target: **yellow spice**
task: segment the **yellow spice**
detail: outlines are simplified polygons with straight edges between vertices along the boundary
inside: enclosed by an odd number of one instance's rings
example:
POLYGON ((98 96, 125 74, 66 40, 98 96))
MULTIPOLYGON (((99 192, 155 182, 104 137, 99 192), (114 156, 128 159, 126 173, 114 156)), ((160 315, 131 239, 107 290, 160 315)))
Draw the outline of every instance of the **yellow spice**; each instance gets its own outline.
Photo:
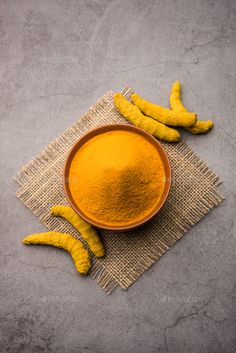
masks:
POLYGON ((97 232, 88 222, 84 221, 81 217, 76 214, 74 210, 70 207, 62 205, 54 205, 51 209, 51 214, 52 216, 61 217, 65 218, 67 221, 79 231, 82 238, 86 241, 94 255, 98 257, 103 257, 105 254, 105 250, 102 242, 101 241, 97 232))
MULTIPOLYGON (((171 90, 170 99, 170 106, 172 110, 172 111, 177 112, 188 112, 188 111, 181 101, 181 86, 180 81, 175 81, 172 86, 171 90)), ((195 124, 193 126, 189 127, 184 127, 186 128, 184 129, 193 134, 201 134, 209 132, 212 129, 213 125, 213 121, 209 120, 203 121, 205 120, 197 120, 195 124)))
POLYGON ((23 243, 27 245, 33 244, 50 245, 55 247, 62 248, 70 253, 75 263, 75 265, 79 273, 85 275, 89 272, 91 265, 89 253, 83 245, 81 241, 66 233, 52 232, 48 232, 44 233, 38 233, 29 235, 22 240, 23 243))
POLYGON ((80 148, 75 155, 72 161, 69 173, 69 186, 75 202, 79 207, 90 219, 108 225, 106 226, 120 227, 130 225, 137 221, 142 221, 156 206, 159 202, 163 192, 165 183, 165 175, 164 166, 162 161, 154 146, 142 136, 136 133, 124 131, 113 131, 101 134, 91 139, 80 148))

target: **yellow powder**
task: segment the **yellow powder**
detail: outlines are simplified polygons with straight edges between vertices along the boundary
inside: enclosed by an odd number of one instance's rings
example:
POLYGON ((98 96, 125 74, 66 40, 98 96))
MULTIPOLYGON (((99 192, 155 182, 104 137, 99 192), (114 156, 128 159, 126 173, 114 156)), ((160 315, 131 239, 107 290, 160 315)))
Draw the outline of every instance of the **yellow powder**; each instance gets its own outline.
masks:
POLYGON ((164 166, 160 156, 153 145, 142 136, 136 133, 119 130, 103 133, 93 138, 83 145, 77 152, 72 161, 69 173, 69 187, 74 200, 81 210, 92 220, 113 227, 120 227, 132 224, 137 221, 141 221, 152 212, 159 202, 163 192, 165 183, 165 175, 164 166))

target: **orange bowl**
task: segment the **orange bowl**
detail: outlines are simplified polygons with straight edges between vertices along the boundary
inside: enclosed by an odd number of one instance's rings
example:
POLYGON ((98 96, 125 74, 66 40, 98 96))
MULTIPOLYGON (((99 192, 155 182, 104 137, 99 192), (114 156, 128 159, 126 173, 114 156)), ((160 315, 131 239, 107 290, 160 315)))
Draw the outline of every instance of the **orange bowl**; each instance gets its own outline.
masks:
POLYGON ((64 169, 64 188, 67 199, 69 203, 76 213, 80 216, 85 220, 97 228, 110 230, 117 231, 125 231, 133 229, 138 227, 146 223, 154 217, 160 210, 163 206, 168 196, 170 190, 171 184, 171 170, 170 163, 168 157, 161 144, 151 135, 145 131, 139 128, 133 126, 120 124, 114 124, 112 125, 103 125, 89 131, 80 137, 78 141, 74 144, 69 153, 66 159, 64 169), (98 135, 115 130, 118 131, 122 130, 124 131, 133 132, 142 136, 154 146, 157 152, 160 156, 163 162, 164 167, 165 171, 166 181, 164 188, 164 190, 159 202, 154 210, 149 214, 141 221, 135 222, 131 225, 116 227, 108 226, 92 219, 82 211, 78 205, 74 200, 69 187, 69 174, 71 163, 77 151, 87 142, 92 138, 98 135))

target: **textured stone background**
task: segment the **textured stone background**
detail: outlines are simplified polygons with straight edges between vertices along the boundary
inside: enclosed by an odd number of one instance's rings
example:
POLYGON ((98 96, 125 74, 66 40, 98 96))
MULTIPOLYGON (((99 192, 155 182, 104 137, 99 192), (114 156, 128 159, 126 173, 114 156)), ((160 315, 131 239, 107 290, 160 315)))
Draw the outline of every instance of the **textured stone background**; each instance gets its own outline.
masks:
POLYGON ((91 0, 18 0, 0 0, 0 64, 1 86, 0 102, 1 180, 1 207, 0 258, 1 264, 0 351, 14 353, 36 352, 152 353, 157 352, 190 353, 234 353, 236 348, 235 297, 235 227, 233 222, 235 214, 235 143, 236 139, 235 106, 236 88, 235 83, 236 1, 219 1, 207 0, 156 1, 132 0, 125 1, 91 0), (126 292, 117 289, 110 297, 104 293, 92 278, 79 278, 69 255, 62 251, 51 248, 24 247, 21 243, 23 235, 44 230, 37 219, 14 196, 17 185, 11 179, 18 169, 82 114, 97 99, 109 89, 118 90, 126 83, 151 100, 167 106, 170 87, 175 78, 183 82, 184 101, 189 108, 197 111, 202 118, 214 118, 216 127, 208 136, 188 136, 188 143, 224 181, 221 188, 227 199, 193 229, 126 292))

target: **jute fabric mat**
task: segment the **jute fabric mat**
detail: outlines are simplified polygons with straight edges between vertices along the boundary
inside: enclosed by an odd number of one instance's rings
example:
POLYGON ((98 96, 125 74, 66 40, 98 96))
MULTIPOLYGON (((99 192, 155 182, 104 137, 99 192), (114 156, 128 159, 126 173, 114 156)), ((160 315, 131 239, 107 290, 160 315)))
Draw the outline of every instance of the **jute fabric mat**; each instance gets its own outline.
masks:
MULTIPOLYGON (((177 144, 162 143, 171 161, 173 179, 171 191, 166 204, 153 220, 146 225, 136 230, 126 233, 121 232, 99 231, 106 247, 106 258, 98 259, 93 256, 93 265, 91 273, 98 283, 107 293, 111 293, 115 287, 120 286, 125 290, 136 281, 140 275, 144 272, 171 248, 186 232, 206 215, 209 211, 223 200, 223 196, 215 189, 220 180, 190 148, 186 143, 182 142, 177 144)), ((68 205, 63 189, 63 170, 64 162, 69 150, 79 137, 90 129, 106 123, 127 123, 125 119, 120 115, 114 106, 112 92, 108 92, 84 115, 50 144, 38 155, 21 169, 15 178, 20 185, 16 195, 41 221, 49 230, 69 233, 80 239, 80 234, 67 222, 60 218, 55 218, 50 215, 50 207, 56 204, 68 205)), ((129 99, 132 92, 130 88, 125 88, 122 93, 129 99)))

